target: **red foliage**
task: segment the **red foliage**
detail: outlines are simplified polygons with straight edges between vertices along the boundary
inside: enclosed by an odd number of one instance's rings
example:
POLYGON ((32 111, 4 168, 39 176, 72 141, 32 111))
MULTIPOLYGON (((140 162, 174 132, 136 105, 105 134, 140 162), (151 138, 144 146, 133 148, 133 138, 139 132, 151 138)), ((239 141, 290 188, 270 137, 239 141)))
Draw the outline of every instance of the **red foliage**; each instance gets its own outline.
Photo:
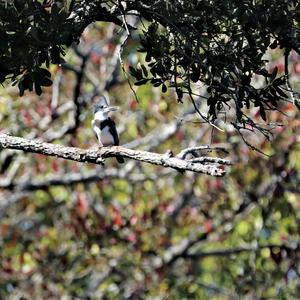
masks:
POLYGON ((84 218, 87 214, 89 210, 89 204, 85 193, 79 193, 78 196, 76 204, 76 211, 78 215, 82 218, 84 218))
POLYGON ((210 186, 210 190, 217 190, 221 188, 222 187, 222 183, 220 179, 214 179, 209 182, 210 186))
POLYGON ((208 219, 209 220, 205 220, 203 224, 205 234, 206 233, 210 233, 213 229, 213 224, 212 220, 208 219))
POLYGON ((136 243, 137 239, 137 237, 135 233, 134 232, 130 232, 127 237, 128 241, 133 242, 131 243, 136 243))
POLYGON ((102 60, 101 56, 95 52, 92 52, 91 56, 90 57, 90 58, 93 63, 94 64, 99 65, 101 64, 101 60, 102 60))
POLYGON ((114 207, 112 207, 112 212, 111 212, 113 223, 115 227, 119 228, 123 223, 122 217, 118 209, 114 207))
POLYGON ((52 170, 55 172, 58 172, 59 171, 60 165, 59 165, 57 160, 52 160, 51 163, 52 170))

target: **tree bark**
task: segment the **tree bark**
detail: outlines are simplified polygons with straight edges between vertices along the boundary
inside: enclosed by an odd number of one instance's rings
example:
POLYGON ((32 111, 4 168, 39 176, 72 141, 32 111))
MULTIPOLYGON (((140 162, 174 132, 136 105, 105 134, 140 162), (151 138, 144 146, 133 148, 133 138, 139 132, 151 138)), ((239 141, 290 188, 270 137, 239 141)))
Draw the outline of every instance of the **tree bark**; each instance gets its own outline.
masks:
POLYGON ((103 164, 105 159, 111 157, 121 156, 128 159, 132 159, 152 164, 175 169, 179 171, 192 171, 197 173, 201 173, 213 176, 224 176, 226 172, 223 168, 215 164, 203 164, 170 156, 166 154, 160 154, 146 151, 129 149, 121 146, 115 146, 99 148, 98 150, 90 149, 84 149, 72 147, 68 147, 56 144, 47 143, 37 140, 30 140, 18 137, 11 136, 4 134, 0 134, 0 148, 4 148, 20 150, 26 152, 37 153, 75 161, 85 163, 103 164))

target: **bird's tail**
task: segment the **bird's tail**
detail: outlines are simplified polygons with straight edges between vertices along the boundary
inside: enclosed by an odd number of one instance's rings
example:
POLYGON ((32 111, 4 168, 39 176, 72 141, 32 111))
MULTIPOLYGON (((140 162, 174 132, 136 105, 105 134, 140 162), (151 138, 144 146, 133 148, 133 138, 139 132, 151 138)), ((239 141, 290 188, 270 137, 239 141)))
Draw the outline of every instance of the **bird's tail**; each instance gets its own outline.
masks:
POLYGON ((116 156, 116 158, 119 164, 120 163, 124 163, 125 161, 123 157, 121 156, 116 156))

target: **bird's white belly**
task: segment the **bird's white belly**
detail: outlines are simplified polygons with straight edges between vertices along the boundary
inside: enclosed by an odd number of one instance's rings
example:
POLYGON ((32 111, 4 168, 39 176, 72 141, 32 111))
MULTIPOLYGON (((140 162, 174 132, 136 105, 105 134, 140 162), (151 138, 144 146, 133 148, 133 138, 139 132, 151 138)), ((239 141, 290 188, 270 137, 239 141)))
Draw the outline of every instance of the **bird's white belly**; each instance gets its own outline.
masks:
POLYGON ((102 146, 107 146, 114 145, 114 141, 113 137, 109 131, 109 128, 108 127, 104 127, 101 131, 100 137, 101 143, 104 145, 102 146))

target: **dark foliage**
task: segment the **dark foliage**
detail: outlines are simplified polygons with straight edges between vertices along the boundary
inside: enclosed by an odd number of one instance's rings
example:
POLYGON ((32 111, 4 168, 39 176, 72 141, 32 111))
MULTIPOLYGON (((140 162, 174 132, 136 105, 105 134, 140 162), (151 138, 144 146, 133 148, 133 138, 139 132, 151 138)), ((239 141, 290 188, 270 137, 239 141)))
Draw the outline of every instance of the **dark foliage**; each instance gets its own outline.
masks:
POLYGON ((266 110, 277 108, 280 101, 286 101, 291 91, 288 84, 287 65, 285 74, 278 74, 277 69, 267 70, 265 55, 268 49, 281 48, 287 64, 289 54, 293 50, 299 53, 300 37, 299 39, 300 6, 299 1, 266 0, 250 1, 218 1, 124 1, 116 3, 112 1, 74 1, 66 8, 67 1, 54 1, 49 5, 45 0, 43 5, 38 1, 19 0, 0 3, 1 42, 0 75, 0 83, 9 78, 19 85, 20 95, 34 87, 37 94, 41 94, 41 86, 51 85, 50 75, 45 69, 51 63, 60 64, 65 48, 78 41, 83 29, 89 24, 98 20, 113 22, 132 30, 131 26, 122 21, 125 15, 135 15, 148 24, 142 32, 140 52, 146 53, 146 64, 139 67, 131 67, 130 71, 135 80, 135 85, 143 85, 149 82, 154 86, 161 86, 162 92, 166 92, 168 88, 175 88, 179 102, 186 93, 192 98, 198 93, 194 83, 203 83, 207 88, 207 103, 209 107, 208 114, 204 119, 210 122, 216 119, 220 111, 234 106, 237 118, 233 124, 238 128, 248 125, 254 127, 258 126, 244 113, 252 106, 258 107, 261 118, 267 120, 266 110), (263 77, 266 85, 257 87, 252 83, 255 77, 263 77))

